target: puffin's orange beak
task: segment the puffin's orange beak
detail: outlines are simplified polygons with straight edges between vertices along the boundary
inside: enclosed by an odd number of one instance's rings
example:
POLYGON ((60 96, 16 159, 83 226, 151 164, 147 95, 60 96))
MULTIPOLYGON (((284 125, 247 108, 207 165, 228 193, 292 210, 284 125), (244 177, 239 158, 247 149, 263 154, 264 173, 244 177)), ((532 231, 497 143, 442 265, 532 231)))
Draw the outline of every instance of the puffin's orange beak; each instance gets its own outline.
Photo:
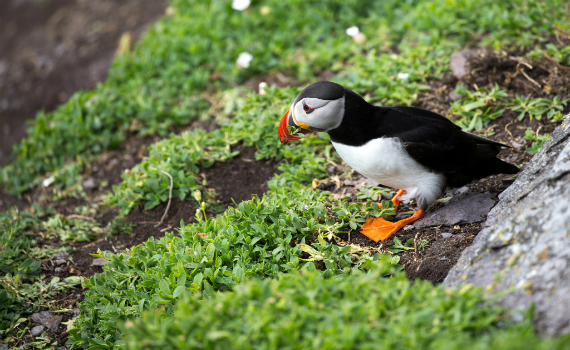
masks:
POLYGON ((302 138, 296 135, 291 134, 287 127, 293 125, 291 126, 296 126, 291 114, 291 110, 288 110, 283 117, 281 121, 278 129, 278 133, 280 141, 284 145, 300 139, 302 138))

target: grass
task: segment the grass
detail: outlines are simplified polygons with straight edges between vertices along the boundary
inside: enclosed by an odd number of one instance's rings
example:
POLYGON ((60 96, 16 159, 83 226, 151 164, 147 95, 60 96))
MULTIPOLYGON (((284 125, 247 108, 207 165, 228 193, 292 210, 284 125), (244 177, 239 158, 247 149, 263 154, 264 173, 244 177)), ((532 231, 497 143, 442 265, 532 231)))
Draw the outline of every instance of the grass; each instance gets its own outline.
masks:
MULTIPOLYGON (((216 202, 197 175, 200 169, 236 156, 236 144, 257 148, 256 159, 281 161, 279 171, 269 183, 271 190, 262 197, 239 203, 216 217, 188 225, 182 222, 177 235, 168 232, 163 240, 152 239, 121 254, 99 253, 109 261, 100 273, 83 282, 86 289, 81 315, 70 332, 73 346, 93 349, 147 346, 173 348, 184 346, 242 348, 355 348, 386 347, 448 349, 526 346, 560 348, 566 339, 538 341, 527 318, 521 325, 510 324, 503 309, 489 306, 480 292, 467 286, 457 291, 418 282, 413 285, 389 267, 398 263, 398 256, 384 257, 372 250, 334 244, 337 233, 359 227, 369 214, 390 217, 394 211, 384 201, 382 210, 372 203, 387 195, 381 188, 369 188, 358 193, 367 203, 336 201, 305 186, 324 176, 327 163, 336 160, 326 136, 308 138, 288 148, 280 145, 276 131, 278 120, 300 89, 270 87, 263 96, 235 88, 253 75, 280 71, 303 81, 313 80, 317 74, 329 68, 338 73, 334 79, 377 104, 412 104, 429 86, 427 81, 441 79, 447 69, 449 55, 465 46, 479 43, 496 49, 536 47, 529 55, 551 58, 568 65, 568 49, 553 45, 542 46, 540 41, 552 34, 554 25, 568 30, 568 24, 556 22, 570 11, 567 1, 517 0, 498 2, 488 0, 374 1, 283 2, 272 0, 252 4, 245 12, 232 11, 230 2, 171 1, 172 11, 149 30, 133 51, 123 54, 114 64, 107 81, 93 91, 77 93, 54 113, 38 113, 25 140, 15 147, 17 161, 1 169, 0 183, 17 195, 52 177, 56 197, 81 196, 80 179, 91 159, 104 150, 118 148, 129 135, 157 134, 169 137, 149 147, 149 156, 123 176, 123 181, 107 196, 106 204, 120 207, 122 216, 141 204, 150 209, 168 200, 173 177, 172 195, 176 198, 195 201, 205 212, 217 211, 216 202), (210 133, 200 130, 178 133, 183 125, 215 115, 221 127, 210 133), (369 40, 358 45, 343 31, 356 24, 369 40), (250 68, 239 69, 234 62, 242 51, 254 55, 250 68), (253 313, 261 315, 260 321, 246 317, 253 313)), ((89 239, 94 230, 88 222, 47 214, 10 212, 0 222, 4 224, 2 259, 3 278, 0 296, 12 309, 2 315, 2 331, 11 336, 23 317, 21 290, 44 288, 65 288, 72 284, 41 279, 33 232, 39 228, 61 239, 89 239)), ((459 86, 463 99, 450 107, 464 130, 480 130, 509 107, 523 117, 558 119, 566 100, 531 100, 518 96, 511 100, 499 88, 472 90, 459 86)), ((411 250, 410 242, 396 242, 392 249, 411 250)), ((543 137, 533 132, 534 143, 543 137)), ((113 227, 123 229, 118 220, 113 227)))

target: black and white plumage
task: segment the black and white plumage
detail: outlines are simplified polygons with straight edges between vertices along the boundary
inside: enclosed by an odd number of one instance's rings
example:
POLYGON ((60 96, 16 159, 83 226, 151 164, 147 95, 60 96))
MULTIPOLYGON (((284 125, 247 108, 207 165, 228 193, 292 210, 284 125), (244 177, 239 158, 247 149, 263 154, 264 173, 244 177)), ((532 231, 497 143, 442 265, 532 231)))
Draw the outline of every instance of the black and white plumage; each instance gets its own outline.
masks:
POLYGON ((299 138, 288 131, 287 126, 294 125, 302 128, 304 132, 316 131, 327 132, 337 152, 346 163, 361 174, 383 185, 404 190, 405 194, 401 195, 400 200, 416 199, 418 207, 422 212, 439 198, 447 186, 452 187, 462 186, 474 180, 500 173, 514 174, 518 172, 518 168, 497 158, 503 144, 462 131, 460 127, 441 115, 428 111, 411 107, 381 107, 371 105, 356 93, 340 85, 330 82, 318 82, 307 87, 299 94, 284 117, 279 128, 279 135, 282 143, 288 143, 299 138))

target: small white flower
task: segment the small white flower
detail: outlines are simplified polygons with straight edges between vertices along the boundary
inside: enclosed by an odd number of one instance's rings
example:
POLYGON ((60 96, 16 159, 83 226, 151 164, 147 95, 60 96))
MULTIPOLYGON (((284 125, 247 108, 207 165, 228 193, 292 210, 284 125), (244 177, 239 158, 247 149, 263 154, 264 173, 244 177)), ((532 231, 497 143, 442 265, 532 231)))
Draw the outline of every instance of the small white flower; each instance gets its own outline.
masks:
POLYGON ((241 52, 243 53, 240 53, 237 60, 236 61, 237 66, 240 68, 248 68, 250 65, 251 60, 252 62, 253 57, 250 53, 246 52, 241 52))
POLYGON ((265 89, 269 86, 268 85, 266 82, 261 82, 259 85, 259 95, 265 95, 267 94, 265 89))
POLYGON ((353 26, 346 29, 346 34, 347 34, 352 37, 360 33, 359 28, 357 26, 353 26))
POLYGON ((398 55, 396 54, 390 54, 390 56, 389 57, 394 60, 398 58, 398 55))
POLYGON ((268 6, 265 5, 260 8, 260 13, 264 16, 266 16, 270 14, 271 12, 271 8, 268 6))
POLYGON ((250 0, 233 0, 232 5, 233 10, 242 11, 246 9, 250 6, 250 0))
POLYGON ((358 44, 363 44, 365 43, 367 39, 364 33, 363 33, 360 32, 353 36, 352 35, 353 40, 358 44))
POLYGON ((401 73, 401 72, 397 74, 398 79, 407 79, 409 77, 409 73, 401 73))
POLYGON ((42 183, 44 187, 48 187, 55 181, 55 177, 53 176, 52 176, 48 178, 43 181, 42 183))

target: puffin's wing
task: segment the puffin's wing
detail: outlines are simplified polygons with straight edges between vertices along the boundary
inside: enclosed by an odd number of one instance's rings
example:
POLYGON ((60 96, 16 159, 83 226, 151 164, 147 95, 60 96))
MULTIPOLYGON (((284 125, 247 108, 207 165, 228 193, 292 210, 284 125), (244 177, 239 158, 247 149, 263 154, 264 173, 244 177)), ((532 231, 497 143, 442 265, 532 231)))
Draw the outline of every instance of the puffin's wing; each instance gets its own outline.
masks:
MULTIPOLYGON (((412 107, 402 106, 392 107, 390 108, 392 109, 409 116, 416 117, 428 118, 433 119, 448 125, 454 129, 459 131, 460 127, 456 125, 447 118, 439 114, 430 111, 412 107)), ((485 144, 511 148, 510 146, 467 132, 464 132, 465 136, 471 139, 478 144, 485 144)))
POLYGON ((384 114, 386 122, 383 126, 385 137, 394 137, 401 140, 405 149, 409 156, 432 171, 447 173, 452 173, 466 168, 470 168, 483 160, 494 158, 500 150, 501 144, 462 131, 460 127, 441 115, 432 112, 410 107, 392 107, 384 110, 384 114))
POLYGON ((419 163, 433 171, 444 173, 455 172, 467 166, 476 158, 477 146, 472 142, 466 138, 461 136, 461 132, 446 132, 443 130, 435 128, 421 128, 413 134, 405 133, 397 136, 403 143, 405 149, 409 156, 419 163), (416 137, 419 134, 423 135, 421 141, 416 137))

